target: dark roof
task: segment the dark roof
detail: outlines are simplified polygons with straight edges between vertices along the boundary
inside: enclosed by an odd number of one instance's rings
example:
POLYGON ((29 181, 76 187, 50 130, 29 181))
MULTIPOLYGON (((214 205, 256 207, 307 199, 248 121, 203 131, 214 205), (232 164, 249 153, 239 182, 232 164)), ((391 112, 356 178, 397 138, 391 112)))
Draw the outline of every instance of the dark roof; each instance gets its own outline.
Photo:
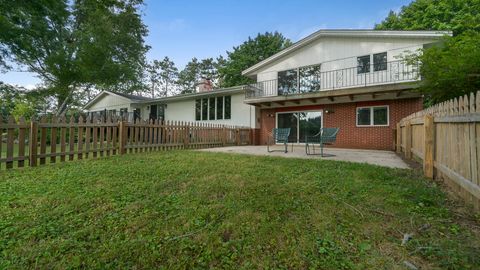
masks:
POLYGON ((122 93, 110 91, 112 93, 129 99, 136 100, 143 100, 141 101, 153 100, 152 98, 141 96, 129 94, 122 93))

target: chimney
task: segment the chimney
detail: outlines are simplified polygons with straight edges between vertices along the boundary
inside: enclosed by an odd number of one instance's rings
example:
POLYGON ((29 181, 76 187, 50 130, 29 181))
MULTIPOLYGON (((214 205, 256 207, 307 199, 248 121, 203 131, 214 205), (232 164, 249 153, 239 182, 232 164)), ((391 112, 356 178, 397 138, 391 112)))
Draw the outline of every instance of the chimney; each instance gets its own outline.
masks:
POLYGON ((213 90, 213 85, 210 78, 208 78, 202 77, 201 81, 197 84, 198 88, 198 92, 205 92, 213 90))

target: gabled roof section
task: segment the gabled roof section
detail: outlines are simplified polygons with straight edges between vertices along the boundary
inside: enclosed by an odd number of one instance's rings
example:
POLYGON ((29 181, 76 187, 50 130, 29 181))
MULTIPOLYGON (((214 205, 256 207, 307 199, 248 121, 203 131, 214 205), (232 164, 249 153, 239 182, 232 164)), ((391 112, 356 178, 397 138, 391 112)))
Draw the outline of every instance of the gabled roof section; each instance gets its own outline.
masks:
POLYGON ((424 38, 439 39, 446 35, 452 36, 452 31, 392 31, 372 30, 350 29, 351 30, 341 29, 332 30, 328 29, 329 30, 320 30, 300 40, 289 47, 258 63, 241 72, 243 76, 253 75, 255 71, 299 49, 322 37, 386 37, 409 38, 419 38, 426 39, 424 38))
POLYGON ((94 104, 99 100, 105 96, 107 95, 111 95, 119 97, 124 99, 132 103, 145 102, 145 101, 154 100, 151 98, 141 96, 128 94, 115 92, 111 91, 103 91, 100 93, 87 103, 83 108, 83 109, 87 109, 94 104))

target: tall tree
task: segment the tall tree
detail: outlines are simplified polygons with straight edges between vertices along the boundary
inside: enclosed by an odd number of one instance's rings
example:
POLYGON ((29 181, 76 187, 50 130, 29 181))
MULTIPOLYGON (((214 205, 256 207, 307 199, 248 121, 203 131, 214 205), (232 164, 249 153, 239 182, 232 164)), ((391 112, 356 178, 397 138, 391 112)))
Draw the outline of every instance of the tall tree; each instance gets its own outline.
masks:
POLYGON ((417 0, 407 5, 402 7, 399 13, 391 11, 387 17, 380 23, 374 27, 379 30, 448 30, 453 31, 454 35, 458 35, 465 31, 470 30, 480 31, 480 1, 476 0, 417 0))
POLYGON ((141 19, 138 8, 142 4, 142 0, 111 0, 107 1, 87 0, 56 0, 16 1, 0 0, 0 52, 7 53, 14 62, 39 76, 47 87, 52 90, 57 100, 57 113, 63 113, 73 101, 74 96, 85 89, 84 85, 93 85, 98 88, 113 88, 125 91, 131 91, 132 87, 124 88, 128 86, 136 86, 141 76, 145 53, 149 48, 143 43, 147 30, 141 19))
POLYGON ((233 48, 233 51, 227 51, 227 58, 224 63, 219 69, 219 75, 222 81, 222 87, 228 87, 250 83, 251 80, 241 75, 242 71, 251 66, 290 46, 292 44, 290 40, 286 38, 281 34, 277 32, 271 33, 267 32, 263 34, 259 34, 254 38, 249 37, 243 44, 233 48))
POLYGON ((148 64, 146 69, 147 75, 150 85, 150 90, 152 98, 157 97, 163 97, 168 96, 175 93, 177 87, 176 82, 178 75, 178 69, 173 62, 166 56, 162 61, 155 60, 148 64))
POLYGON ((177 79, 179 74, 178 69, 175 65, 176 64, 167 57, 166 57, 161 61, 159 63, 159 75, 161 88, 160 93, 161 96, 167 96, 172 95, 176 93, 176 81, 177 79))
POLYGON ((445 37, 441 46, 435 46, 424 49, 406 57, 411 61, 417 61, 421 62, 420 71, 423 80, 420 89, 425 95, 427 105, 433 104, 475 91, 480 88, 480 12, 480 0, 416 0, 401 9, 399 13, 392 12, 380 23, 374 27, 379 30, 448 30, 453 31, 453 37, 445 37))
POLYGON ((178 84, 181 90, 181 93, 184 94, 189 93, 193 93, 195 90, 196 83, 200 80, 200 64, 197 58, 193 57, 191 61, 187 63, 183 70, 182 69, 179 73, 178 80, 178 84))
POLYGON ((217 61, 212 58, 208 58, 200 60, 194 57, 185 67, 179 74, 178 79, 178 84, 181 89, 181 93, 190 93, 194 92, 196 87, 202 78, 209 79, 212 81, 214 87, 218 87, 219 77, 218 67, 219 65, 217 61))

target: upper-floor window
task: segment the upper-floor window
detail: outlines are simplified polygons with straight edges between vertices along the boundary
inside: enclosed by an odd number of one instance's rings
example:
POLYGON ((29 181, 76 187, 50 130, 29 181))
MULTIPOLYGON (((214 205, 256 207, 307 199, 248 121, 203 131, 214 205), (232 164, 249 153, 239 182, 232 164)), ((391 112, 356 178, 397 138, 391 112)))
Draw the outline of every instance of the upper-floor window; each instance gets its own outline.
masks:
POLYGON ((318 65, 306 66, 297 68, 278 72, 278 94, 281 95, 300 92, 302 93, 316 91, 320 90, 321 65, 319 63, 318 65))
POLYGON ((303 67, 299 68, 299 76, 300 88, 300 92, 307 92, 316 91, 320 90, 321 85, 320 77, 321 79, 321 65, 315 65, 311 66, 303 67))
POLYGON ((387 70, 387 52, 382 52, 384 53, 373 54, 374 70, 375 71, 380 71, 387 70))
POLYGON ((199 99, 195 100, 195 121, 208 120, 214 120, 231 119, 231 96, 218 96, 214 97, 199 99))
POLYGON ((367 55, 363 56, 357 57, 357 73, 360 74, 366 73, 370 72, 370 55, 367 55))
POLYGON ((287 70, 278 72, 278 90, 279 94, 284 94, 293 93, 297 92, 298 88, 298 69, 290 69, 292 70, 287 70))
POLYGON ((389 106, 371 106, 369 107, 357 107, 357 126, 389 126, 389 106))

